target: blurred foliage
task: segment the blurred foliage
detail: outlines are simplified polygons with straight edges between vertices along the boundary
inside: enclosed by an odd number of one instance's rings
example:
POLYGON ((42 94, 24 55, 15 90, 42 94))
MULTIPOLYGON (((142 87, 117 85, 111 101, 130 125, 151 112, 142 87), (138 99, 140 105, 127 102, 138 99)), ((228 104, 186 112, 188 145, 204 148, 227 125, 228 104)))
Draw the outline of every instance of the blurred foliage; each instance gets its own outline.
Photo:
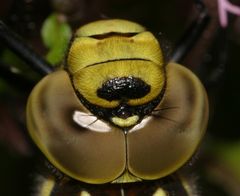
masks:
POLYGON ((236 142, 217 141, 212 147, 211 151, 211 153, 215 155, 219 160, 230 168, 231 168, 232 172, 234 172, 240 183, 240 165, 239 167, 240 159, 240 141, 236 142))
POLYGON ((42 39, 46 47, 49 48, 46 58, 50 63, 54 65, 59 64, 62 60, 65 54, 69 42, 72 35, 71 29, 69 25, 64 20, 64 16, 59 15, 55 14, 51 14, 44 22, 41 31, 42 39))
POLYGON ((32 69, 31 70, 27 64, 23 61, 14 53, 10 50, 8 49, 4 49, 6 50, 3 50, 0 57, 2 62, 6 63, 8 65, 15 65, 11 67, 12 71, 17 73, 21 73, 24 77, 29 79, 30 80, 36 81, 37 78, 39 78, 38 73, 34 72, 32 69))
MULTIPOLYGON (((205 0, 211 19, 210 27, 192 50, 184 61, 186 65, 200 75, 208 91, 211 113, 208 131, 202 146, 202 150, 199 154, 195 165, 199 183, 199 188, 203 196, 215 196, 240 195, 240 127, 238 123, 240 112, 240 60, 239 56, 240 46, 240 20, 232 16, 229 27, 223 31, 219 26, 217 13, 216 0, 205 0), (221 75, 213 80, 213 75, 221 75), (227 46, 222 47, 225 41, 227 46), (220 59, 226 56, 226 60, 220 59)), ((0 18, 25 40, 34 47, 37 52, 44 56, 54 65, 62 62, 72 32, 81 25, 93 20, 107 18, 121 18, 136 21, 153 31, 157 36, 160 32, 172 42, 173 48, 191 21, 196 17, 197 13, 192 0, 184 0, 180 1, 174 0, 165 1, 149 0, 77 0, 2 0, 0 4, 0 18)), ((0 134, 0 152, 1 156, 0 163, 1 178, 0 183, 0 195, 28 195, 33 192, 34 178, 38 171, 33 165, 37 164, 39 151, 32 145, 26 132, 24 109, 29 91, 17 88, 14 84, 9 85, 6 81, 0 79, 0 121, 1 125, 0 134), (14 146, 14 142, 20 144, 14 146)), ((39 76, 0 43, 0 61, 16 68, 23 76, 37 82, 39 76)))

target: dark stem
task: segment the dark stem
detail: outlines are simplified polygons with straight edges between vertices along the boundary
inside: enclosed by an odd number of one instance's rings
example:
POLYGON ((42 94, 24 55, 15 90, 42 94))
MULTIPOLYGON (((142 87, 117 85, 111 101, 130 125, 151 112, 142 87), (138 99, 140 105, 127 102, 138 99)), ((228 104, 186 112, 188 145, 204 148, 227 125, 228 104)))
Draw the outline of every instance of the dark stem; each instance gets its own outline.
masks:
POLYGON ((18 56, 29 65, 33 69, 38 73, 42 75, 45 75, 51 73, 53 70, 52 66, 39 55, 30 48, 20 37, 13 32, 0 20, 0 41, 2 42, 8 47, 18 56))
POLYGON ((201 36, 202 34, 209 22, 210 17, 209 16, 205 7, 204 8, 204 4, 197 3, 197 6, 200 11, 200 13, 197 19, 195 19, 184 33, 184 34, 177 45, 175 49, 171 58, 171 60, 177 62, 181 62, 188 53, 194 46, 196 42, 201 36))
POLYGON ((25 90, 30 91, 33 87, 35 84, 35 82, 28 79, 22 75, 12 71, 12 68, 8 65, 1 61, 0 62, 0 77, 2 78, 9 84, 15 88, 19 89, 21 91, 23 90, 25 93, 25 90))

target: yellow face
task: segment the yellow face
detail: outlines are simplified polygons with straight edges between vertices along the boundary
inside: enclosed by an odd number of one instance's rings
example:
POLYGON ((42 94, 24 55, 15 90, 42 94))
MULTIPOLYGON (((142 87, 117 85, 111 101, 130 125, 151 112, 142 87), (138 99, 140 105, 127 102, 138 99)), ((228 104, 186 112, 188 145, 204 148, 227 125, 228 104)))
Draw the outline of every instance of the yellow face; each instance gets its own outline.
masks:
POLYGON ((67 68, 73 83, 73 85, 80 99, 95 115, 120 127, 130 127, 140 122, 144 116, 148 115, 159 102, 164 91, 165 81, 165 72, 162 52, 158 42, 155 37, 141 26, 135 23, 123 20, 105 20, 88 24, 78 29, 75 37, 71 45, 67 59, 67 68))

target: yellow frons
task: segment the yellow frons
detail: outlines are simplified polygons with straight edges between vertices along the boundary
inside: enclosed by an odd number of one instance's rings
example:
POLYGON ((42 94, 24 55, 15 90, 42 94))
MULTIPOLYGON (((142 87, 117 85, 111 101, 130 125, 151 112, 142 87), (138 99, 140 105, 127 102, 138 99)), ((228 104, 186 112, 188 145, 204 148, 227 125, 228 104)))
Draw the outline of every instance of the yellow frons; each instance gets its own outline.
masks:
POLYGON ((116 100, 110 101, 103 99, 97 96, 97 89, 101 88, 103 83, 110 79, 117 77, 126 77, 131 76, 139 78, 148 84, 151 88, 149 93, 142 98, 134 99, 130 99, 128 102, 129 105, 140 105, 148 102, 152 100, 158 96, 162 89, 164 84, 165 79, 164 72, 163 68, 161 68, 156 64, 148 61, 134 60, 127 60, 125 61, 120 61, 105 63, 94 66, 88 67, 77 72, 73 77, 73 84, 76 90, 91 103, 105 108, 110 108, 117 107, 120 100, 116 100))
POLYGON ((120 127, 127 127, 135 125, 139 119, 139 116, 135 115, 130 117, 129 117, 125 119, 117 117, 114 117, 111 119, 113 123, 120 127))

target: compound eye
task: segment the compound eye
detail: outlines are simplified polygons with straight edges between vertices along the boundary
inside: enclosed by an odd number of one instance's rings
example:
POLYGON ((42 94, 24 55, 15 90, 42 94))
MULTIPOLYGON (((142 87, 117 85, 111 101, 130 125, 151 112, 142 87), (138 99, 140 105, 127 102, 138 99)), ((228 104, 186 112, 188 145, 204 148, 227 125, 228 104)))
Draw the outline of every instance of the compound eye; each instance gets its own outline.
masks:
POLYGON ((167 79, 168 77, 166 92, 160 104, 155 109, 151 115, 146 118, 138 125, 137 125, 130 130, 127 137, 128 151, 128 168, 131 173, 143 179, 157 179, 169 175, 178 169, 183 165, 191 158, 199 144, 205 132, 208 119, 208 103, 205 90, 200 82, 193 73, 182 66, 173 63, 167 64, 167 79))
MULTIPOLYGON (((73 89, 69 78, 66 72, 60 71, 51 74, 47 76, 35 87, 28 100, 27 113, 27 124, 29 132, 32 138, 51 163, 65 174, 77 180, 89 183, 100 184, 110 182, 125 182, 129 180, 135 181, 139 179, 154 180, 168 175, 174 172, 187 162, 193 154, 198 146, 204 134, 207 123, 208 115, 208 104, 206 95, 204 90, 198 79, 189 71, 181 66, 176 64, 168 64, 167 69, 168 85, 162 101, 156 108, 152 115, 148 116, 135 126, 131 128, 125 133, 120 129, 105 122, 100 120, 96 121, 91 119, 93 116, 79 101, 73 89), (176 109, 166 109, 171 107, 176 109)), ((132 122, 137 121, 136 116, 132 116, 124 121, 123 118, 113 118, 113 122, 119 126, 124 125, 132 124, 132 122)), ((118 110, 123 115, 129 115, 126 113, 122 113, 122 107, 118 110)))
POLYGON ((64 173, 75 179, 89 183, 99 184, 113 181, 123 173, 126 163, 124 134, 106 123, 96 119, 81 103, 76 96, 71 84, 70 80, 66 72, 61 70, 48 75, 39 82, 33 90, 28 101, 27 112, 27 123, 29 132, 32 138, 51 163, 64 173))

